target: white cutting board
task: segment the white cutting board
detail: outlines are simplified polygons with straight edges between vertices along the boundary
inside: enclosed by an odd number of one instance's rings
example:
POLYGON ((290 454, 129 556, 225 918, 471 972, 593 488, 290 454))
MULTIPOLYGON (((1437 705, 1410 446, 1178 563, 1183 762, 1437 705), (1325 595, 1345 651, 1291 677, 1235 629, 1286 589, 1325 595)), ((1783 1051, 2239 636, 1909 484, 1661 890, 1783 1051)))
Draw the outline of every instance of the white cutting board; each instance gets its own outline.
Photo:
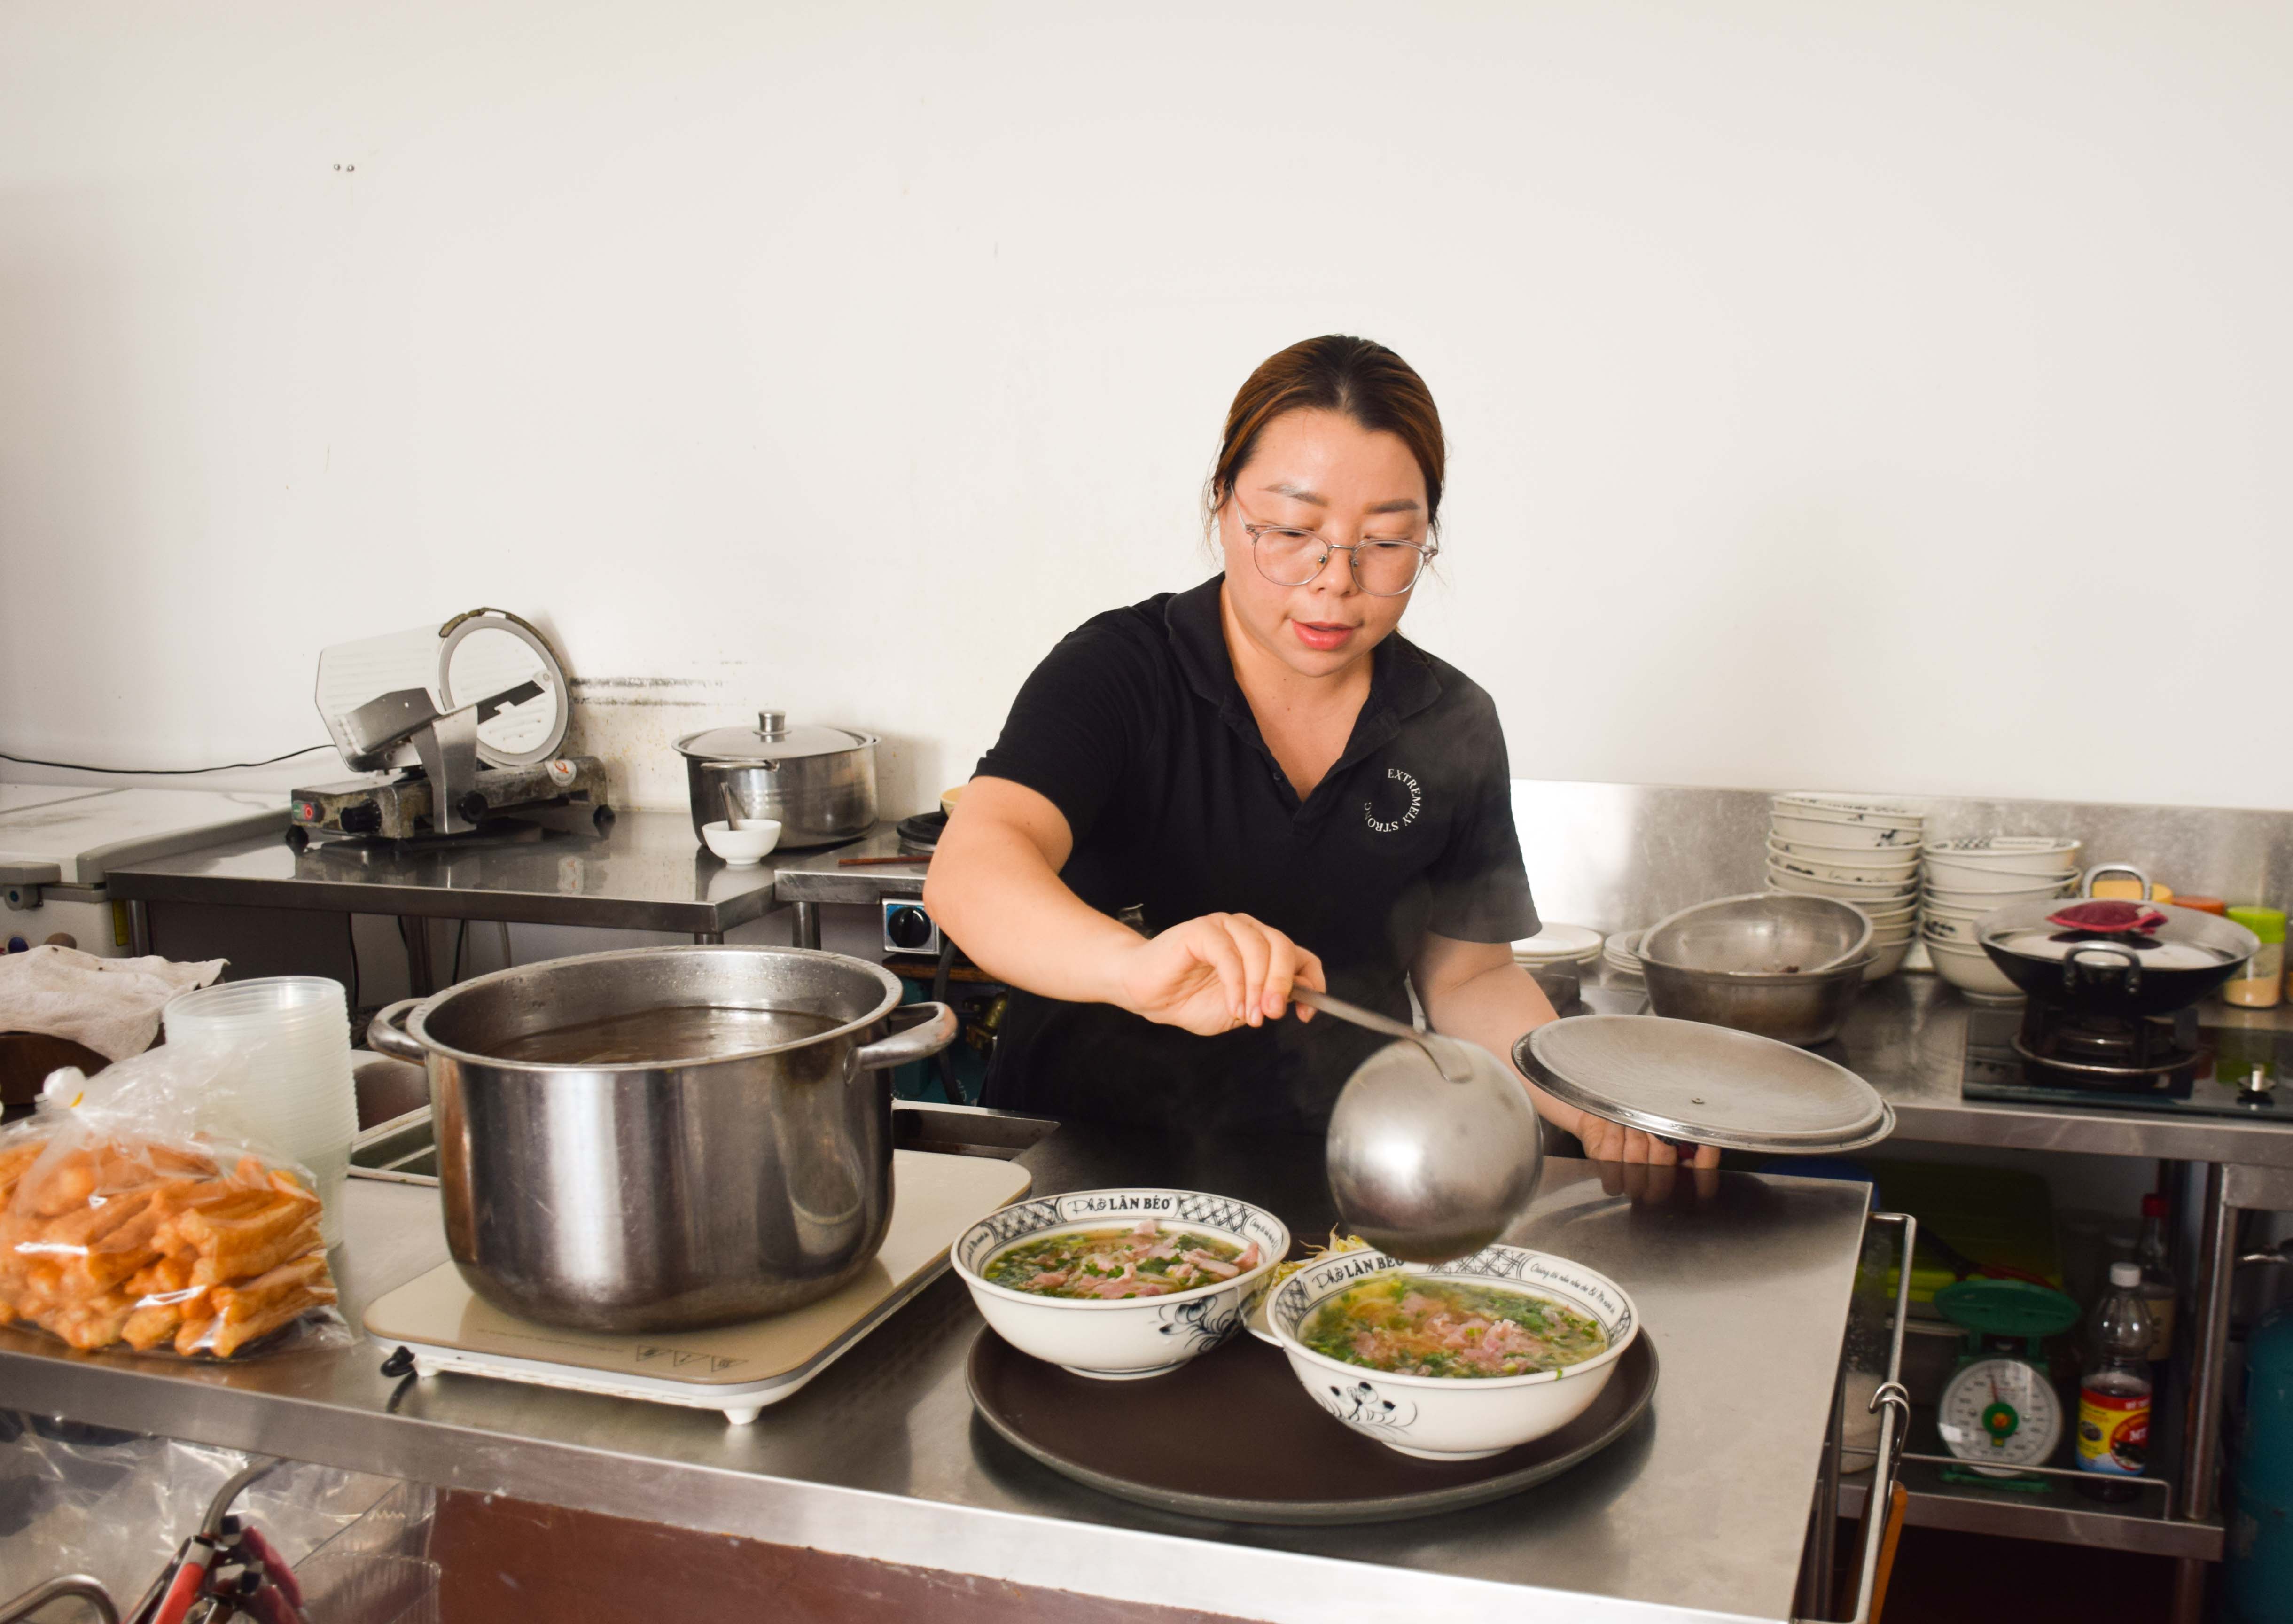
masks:
POLYGON ((1028 1193, 1033 1175, 1013 1162, 899 1149, 894 1155, 892 1219, 884 1244, 859 1277, 826 1299, 762 1320, 694 1331, 622 1336, 552 1328, 514 1318, 479 1299, 449 1263, 368 1304, 362 1320, 370 1338, 406 1348, 425 1376, 449 1371, 723 1411, 738 1425, 753 1422, 763 1409, 792 1396, 845 1350, 945 1270, 952 1245, 976 1222, 1028 1193))
POLYGON ((169 856, 248 835, 285 831, 289 818, 287 792, 129 788, 90 791, 71 786, 4 785, 0 796, 0 863, 53 865, 58 871, 50 883, 100 884, 109 866, 169 856))

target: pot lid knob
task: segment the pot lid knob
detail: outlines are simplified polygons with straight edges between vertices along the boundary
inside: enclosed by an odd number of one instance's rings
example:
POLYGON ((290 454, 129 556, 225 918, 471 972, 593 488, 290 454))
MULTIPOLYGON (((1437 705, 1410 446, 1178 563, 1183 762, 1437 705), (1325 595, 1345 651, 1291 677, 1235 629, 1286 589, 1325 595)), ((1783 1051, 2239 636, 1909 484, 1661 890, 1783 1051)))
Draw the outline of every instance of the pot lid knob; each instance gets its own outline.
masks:
POLYGON ((758 713, 758 730, 766 738, 783 737, 787 731, 784 711, 774 710, 765 710, 758 713))

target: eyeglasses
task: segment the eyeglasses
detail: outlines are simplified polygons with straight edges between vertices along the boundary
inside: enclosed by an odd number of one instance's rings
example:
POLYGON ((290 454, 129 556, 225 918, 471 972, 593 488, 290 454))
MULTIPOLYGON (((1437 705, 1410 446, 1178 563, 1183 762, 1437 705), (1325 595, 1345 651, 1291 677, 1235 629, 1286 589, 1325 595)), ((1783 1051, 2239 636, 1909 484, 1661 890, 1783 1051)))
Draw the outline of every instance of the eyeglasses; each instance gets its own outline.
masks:
POLYGON ((1245 524, 1243 528, 1251 540, 1254 559, 1261 576, 1288 588, 1308 584, 1320 573, 1333 552, 1345 551, 1356 586, 1367 596, 1390 597, 1402 596, 1413 588, 1426 561, 1438 554, 1438 546, 1389 540, 1365 540, 1353 544, 1330 543, 1312 531, 1259 524, 1245 524))

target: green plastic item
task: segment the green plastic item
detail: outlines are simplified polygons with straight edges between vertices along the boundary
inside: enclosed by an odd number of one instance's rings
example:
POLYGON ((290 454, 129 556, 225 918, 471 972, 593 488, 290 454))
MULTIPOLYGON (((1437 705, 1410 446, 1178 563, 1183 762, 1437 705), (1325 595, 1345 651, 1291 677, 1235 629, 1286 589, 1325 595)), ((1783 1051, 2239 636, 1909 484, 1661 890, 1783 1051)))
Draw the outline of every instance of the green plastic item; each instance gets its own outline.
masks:
MULTIPOLYGON (((1893 1158, 1862 1157, 1887 1209, 1912 1213, 1920 1222, 1922 1245, 1912 1272, 1911 1301, 1924 1305, 1959 1278, 1928 1241, 1939 1238, 1977 1263, 2008 1266, 2059 1286, 2062 1279, 2050 1190, 2043 1175, 2030 1172, 1893 1158)), ((1895 1270, 1891 1264, 1884 1289, 1892 1294, 1895 1270)))
MULTIPOLYGON (((2003 1363, 2029 1366, 2035 1382, 2046 1385, 2050 1380, 2040 1355, 2044 1339, 2073 1328, 2082 1316, 2078 1303, 2065 1294, 2026 1281, 1977 1277, 1941 1287, 1934 1294, 1933 1307, 1967 1333, 1939 1405, 1938 1424, 1952 1453, 1966 1460, 1968 1452, 1952 1442, 1947 1422, 1960 1378, 2003 1363)), ((2051 1492, 2052 1482, 2046 1477, 1971 1465, 1944 1467, 1943 1480, 2041 1496, 2051 1492)), ((1996 1445, 2028 1427, 2030 1419, 2016 1399, 2001 1393, 1995 1375, 1989 1384, 1993 1402, 1983 1409, 1980 1422, 1996 1445)))
POLYGON ((2256 905, 2241 905, 2226 908, 2226 916, 2232 921, 2250 930, 2263 944, 2281 943, 2286 939, 2287 915, 2284 910, 2256 905))
POLYGON ((1934 1307, 1949 1320, 1973 1333, 2036 1342, 2070 1329, 2078 1322, 2082 1312, 2075 1301, 2063 1293, 2020 1280, 1973 1278, 1937 1289, 1933 1298, 1934 1307))

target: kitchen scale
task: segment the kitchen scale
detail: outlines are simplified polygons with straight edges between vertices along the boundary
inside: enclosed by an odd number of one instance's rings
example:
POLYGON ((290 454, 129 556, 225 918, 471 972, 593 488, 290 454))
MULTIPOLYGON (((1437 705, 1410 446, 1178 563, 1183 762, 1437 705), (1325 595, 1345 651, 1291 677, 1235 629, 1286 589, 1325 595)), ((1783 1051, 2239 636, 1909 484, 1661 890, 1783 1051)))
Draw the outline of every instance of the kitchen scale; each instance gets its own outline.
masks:
POLYGON ((2013 1279, 1968 1279, 1935 1291, 1932 1303, 1941 1313, 1968 1334, 1938 1402, 1937 1423, 1943 1444, 1967 1469, 1944 1468, 1944 1479, 2038 1494, 2049 1491, 2047 1479, 2017 1469, 2046 1465, 2065 1434, 2064 1407, 2041 1357, 2041 1343, 2077 1324, 2080 1312, 2075 1301, 2051 1288, 2013 1279))
POLYGON ((827 1298, 781 1314, 728 1326, 675 1333, 616 1335, 543 1326, 509 1315, 478 1298, 450 1262, 369 1304, 362 1318, 368 1335, 385 1346, 405 1349, 420 1377, 452 1372, 723 1412, 732 1425, 753 1424, 763 1409, 794 1395, 869 1331, 944 1272, 952 1243, 975 1222, 1029 1192, 1033 1176, 1011 1161, 900 1149, 894 1152, 892 1220, 885 1242, 860 1277, 827 1298))
POLYGON ((324 649, 320 654, 316 698, 320 714, 346 767, 365 776, 292 791, 288 840, 299 849, 313 837, 377 838, 398 842, 539 837, 539 825, 585 820, 599 829, 611 818, 604 767, 595 757, 558 755, 571 723, 570 694, 562 664, 539 629, 509 612, 480 607, 442 623, 324 649))

